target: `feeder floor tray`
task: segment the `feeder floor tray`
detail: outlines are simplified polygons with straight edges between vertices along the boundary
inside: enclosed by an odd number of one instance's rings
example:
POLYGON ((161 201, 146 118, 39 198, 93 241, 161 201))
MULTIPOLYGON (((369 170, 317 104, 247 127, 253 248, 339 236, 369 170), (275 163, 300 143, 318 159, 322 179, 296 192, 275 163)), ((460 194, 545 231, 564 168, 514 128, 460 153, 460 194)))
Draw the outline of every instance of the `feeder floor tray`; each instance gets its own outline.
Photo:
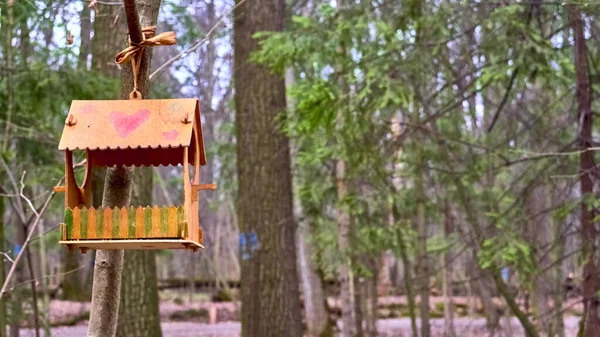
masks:
POLYGON ((125 249, 187 249, 195 251, 205 248, 202 245, 192 240, 174 239, 127 239, 105 240, 98 239, 100 240, 73 240, 59 241, 60 244, 67 246, 68 250, 75 249, 79 249, 84 253, 89 249, 100 249, 104 250, 125 249))

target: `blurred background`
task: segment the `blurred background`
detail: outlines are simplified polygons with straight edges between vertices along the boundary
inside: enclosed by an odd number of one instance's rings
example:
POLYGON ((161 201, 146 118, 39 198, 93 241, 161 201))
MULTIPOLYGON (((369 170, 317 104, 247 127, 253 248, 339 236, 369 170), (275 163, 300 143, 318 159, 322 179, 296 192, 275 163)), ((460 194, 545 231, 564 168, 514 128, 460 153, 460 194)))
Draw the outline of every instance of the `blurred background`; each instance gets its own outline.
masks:
MULTIPOLYGON (((278 127, 289 137, 295 225, 295 246, 304 331, 306 336, 576 336, 582 316, 600 328, 597 293, 600 289, 597 243, 600 172, 596 166, 600 26, 596 20, 600 7, 598 1, 492 0, 411 0, 333 1, 301 0, 286 2, 282 31, 253 35, 258 41, 248 61, 285 80, 286 117, 277 119, 278 127)), ((121 72, 113 57, 125 46, 127 26, 121 1, 0 0, 0 194, 0 255, 0 278, 5 278, 36 219, 41 218, 0 302, 0 325, 8 326, 8 336, 36 336, 36 332, 61 336, 82 336, 89 314, 95 253, 70 251, 58 245, 64 206, 62 195, 52 196, 52 189, 64 175, 64 159, 57 147, 71 100, 118 99, 121 72)), ((199 98, 208 164, 202 169, 202 181, 217 183, 218 190, 201 192, 199 216, 206 248, 198 253, 183 251, 127 252, 124 275, 142 275, 143 292, 122 290, 123 298, 147 296, 147 304, 119 314, 140 322, 135 334, 120 326, 118 336, 161 336, 176 336, 239 336, 241 267, 252 238, 238 230, 236 126, 234 51, 245 43, 234 39, 234 1, 184 1, 162 0, 156 33, 176 31, 177 45, 153 49, 150 98, 199 98)), ((144 167, 135 171, 133 199, 139 204, 175 205, 183 199, 181 167, 144 167)), ((103 180, 104 170, 93 173, 103 180)), ((100 201, 102 185, 95 188, 100 201)), ((76 163, 86 158, 80 151, 76 163)))

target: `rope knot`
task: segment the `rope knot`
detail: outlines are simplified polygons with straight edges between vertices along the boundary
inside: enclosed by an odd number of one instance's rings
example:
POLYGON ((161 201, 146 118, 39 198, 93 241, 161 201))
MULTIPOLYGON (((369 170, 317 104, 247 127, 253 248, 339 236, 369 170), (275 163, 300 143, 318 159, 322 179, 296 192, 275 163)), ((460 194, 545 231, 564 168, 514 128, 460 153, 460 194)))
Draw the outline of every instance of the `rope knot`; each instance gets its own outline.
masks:
POLYGON ((137 86, 138 72, 143 52, 144 46, 161 46, 172 45, 176 43, 176 37, 175 33, 171 31, 162 33, 155 36, 156 26, 151 26, 147 27, 143 27, 142 30, 143 40, 139 43, 134 43, 129 40, 129 46, 117 54, 114 61, 118 64, 123 64, 131 61, 133 73, 134 89, 130 94, 130 99, 141 99, 141 95, 137 86))

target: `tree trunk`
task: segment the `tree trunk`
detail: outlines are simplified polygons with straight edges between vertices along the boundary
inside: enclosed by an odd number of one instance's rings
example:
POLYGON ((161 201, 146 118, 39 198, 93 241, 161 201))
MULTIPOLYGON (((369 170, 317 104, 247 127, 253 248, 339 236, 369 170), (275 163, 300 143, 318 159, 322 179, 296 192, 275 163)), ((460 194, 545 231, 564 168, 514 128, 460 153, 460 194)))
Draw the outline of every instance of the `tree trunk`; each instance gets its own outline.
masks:
POLYGON ((593 176, 595 172, 594 153, 586 150, 592 146, 592 117, 590 87, 584 31, 584 21, 576 4, 569 7, 571 17, 570 21, 574 36, 576 83, 576 98, 578 106, 578 145, 580 152, 580 188, 582 201, 580 211, 582 242, 582 253, 585 263, 583 269, 583 283, 582 287, 584 308, 584 322, 583 337, 600 336, 600 321, 598 315, 599 302, 597 296, 598 288, 598 272, 596 264, 596 252, 595 241, 598 237, 594 222, 595 212, 585 200, 593 196, 593 176))
MULTIPOLYGON (((351 268, 350 258, 347 256, 350 244, 349 240, 350 232, 350 219, 347 209, 346 211, 343 205, 338 208, 338 247, 343 255, 343 262, 339 268, 340 298, 341 302, 342 318, 341 337, 352 337, 355 332, 355 320, 353 278, 351 268)), ((339 159, 336 164, 336 170, 337 190, 338 202, 342 203, 347 193, 345 181, 345 162, 339 159)))
MULTIPOLYGON (((0 251, 6 251, 5 246, 5 223, 4 219, 5 209, 5 197, 0 197, 0 251)), ((7 315, 5 298, 0 299, 0 337, 5 337, 6 333, 7 315)), ((0 256, 0 282, 4 285, 6 275, 5 274, 5 258, 0 256)))
MULTIPOLYGON (((344 203, 348 193, 347 189, 346 174, 346 164, 343 158, 337 160, 335 168, 335 175, 337 186, 337 196, 338 202, 337 211, 338 233, 338 248, 343 256, 343 259, 339 268, 338 275, 340 286, 340 296, 342 316, 342 325, 340 333, 341 337, 351 337, 355 335, 356 319, 353 278, 351 267, 351 260, 348 255, 350 247, 350 231, 351 233, 350 215, 344 203)), ((337 144, 342 145, 341 138, 343 134, 344 120, 345 109, 339 108, 337 114, 336 123, 338 127, 338 137, 337 144)), ((338 47, 338 52, 341 57, 346 57, 348 33, 344 32, 338 47)), ((343 16, 347 6, 346 0, 337 0, 337 11, 343 16)), ((338 81, 342 92, 346 93, 350 92, 348 86, 342 75, 338 81)), ((343 74, 343 69, 338 69, 339 73, 343 74)))
MULTIPOLYGON (((429 304, 429 287, 430 283, 429 266, 429 261, 427 249, 427 240, 428 236, 427 225, 427 216, 425 212, 426 200, 425 173, 427 169, 427 162, 422 150, 420 142, 424 138, 417 133, 413 142, 411 151, 414 156, 414 164, 415 170, 413 174, 416 203, 416 210, 415 219, 418 238, 416 248, 416 276, 419 280, 419 294, 420 300, 419 311, 421 320, 420 337, 430 337, 429 304)), ((414 109, 411 122, 417 125, 421 123, 421 114, 428 116, 428 102, 424 99, 425 95, 424 91, 425 85, 419 73, 414 79, 414 109)), ((414 3, 416 11, 417 23, 415 31, 415 42, 418 47, 421 47, 423 38, 423 30, 421 18, 425 1, 420 0, 414 3)))
MULTIPOLYGON (((533 187, 530 194, 526 197, 525 206, 526 211, 529 216, 530 233, 524 233, 527 240, 536 247, 536 251, 540 252, 537 259, 538 266, 542 270, 546 270, 551 262, 549 254, 544 253, 544 247, 552 238, 550 232, 552 229, 549 225, 551 221, 549 214, 536 214, 542 210, 549 209, 549 205, 547 204, 548 186, 542 183, 533 187)), ((550 317, 548 303, 552 292, 551 281, 551 273, 548 271, 536 275, 532 292, 534 312, 536 316, 537 326, 539 332, 546 334, 550 325, 546 323, 550 317)))
POLYGON ((65 275, 62 284, 63 295, 61 299, 72 301, 85 302, 91 299, 90 292, 85 285, 87 268, 81 268, 87 259, 77 250, 64 250, 64 271, 65 275))
MULTIPOLYGON (((15 70, 13 62, 13 48, 12 43, 14 19, 13 14, 14 0, 8 0, 6 7, 7 25, 6 30, 4 51, 5 59, 5 63, 7 71, 6 82, 7 98, 6 123, 4 132, 3 153, 8 149, 9 145, 14 99, 13 95, 14 91, 13 76, 15 70)), ((21 308, 21 304, 18 297, 18 289, 13 292, 12 301, 12 308, 11 312, 9 333, 11 337, 18 337, 19 333, 21 308)), ((15 270, 17 278, 22 272, 22 268, 20 268, 15 270)))
POLYGON ((3 152, 7 150, 8 148, 10 137, 10 132, 14 102, 13 92, 14 94, 13 75, 15 71, 13 61, 13 48, 12 43, 14 19, 13 14, 14 0, 8 0, 6 7, 7 24, 6 27, 5 43, 3 53, 5 57, 6 75, 7 106, 6 109, 6 123, 4 133, 3 152))
POLYGON ((377 304, 378 299, 377 286, 378 281, 377 278, 379 265, 378 264, 379 259, 374 257, 366 256, 365 259, 365 265, 369 270, 372 275, 364 280, 363 291, 363 306, 362 304, 363 311, 364 329, 363 334, 367 337, 375 337, 378 335, 377 328, 377 319, 378 315, 377 304))
MULTIPOLYGON (((32 316, 30 321, 33 327, 36 337, 40 337, 39 326, 38 296, 35 282, 30 282, 31 296, 32 303, 31 301, 32 316)), ((28 245, 25 252, 27 264, 27 268, 29 272, 29 279, 34 280, 36 279, 31 256, 31 251, 28 245)), ((23 236, 26 237, 28 230, 28 226, 23 225, 23 236)))
MULTIPOLYGON (((92 301, 90 313, 90 318, 87 337, 113 337, 116 333, 120 299, 121 278, 123 265, 123 250, 98 250, 96 253, 92 294, 92 301)), ((129 206, 132 187, 132 180, 133 170, 125 167, 114 167, 108 169, 106 177, 103 207, 122 207, 129 206)))
MULTIPOLYGON (((98 4, 97 5, 99 15, 95 15, 93 26, 94 32, 91 47, 92 57, 91 66, 92 70, 106 75, 115 77, 119 76, 119 68, 115 61, 115 55, 123 46, 127 39, 127 33, 125 13, 122 6, 98 4)), ((126 71, 130 68, 130 65, 126 65, 122 68, 126 71)))
POLYGON ((42 291, 42 306, 43 318, 44 336, 51 336, 50 325, 50 313, 49 309, 50 301, 50 297, 48 291, 48 272, 46 243, 43 237, 45 228, 43 220, 40 220, 40 222, 38 225, 38 234, 40 237, 39 243, 40 242, 39 256, 40 262, 40 280, 42 291))
MULTIPOLYGON (((126 272, 122 274, 121 289, 121 299, 119 307, 119 313, 116 337, 162 337, 160 322, 156 264, 156 253, 152 250, 125 250, 123 267, 126 272)), ((137 167, 134 172, 131 205, 152 205, 152 199, 153 171, 152 167, 137 167)))
POLYGON ((238 179, 238 218, 240 230, 241 256, 241 294, 242 304, 241 313, 243 337, 260 337, 281 336, 298 337, 302 336, 299 290, 296 268, 295 233, 293 214, 292 188, 290 162, 289 141, 280 129, 278 116, 286 110, 285 87, 283 77, 273 74, 267 67, 250 62, 249 57, 258 47, 254 34, 260 31, 282 31, 284 27, 284 0, 265 0, 261 1, 247 1, 236 8, 234 21, 236 134, 238 179))
MULTIPOLYGON (((557 264, 553 271, 553 282, 552 286, 553 300, 553 309, 551 313, 550 328, 548 335, 548 337, 565 337, 562 308, 564 299, 563 278, 563 260, 565 252, 565 239, 563 236, 563 232, 562 220, 561 220, 551 216, 549 217, 550 227, 553 232, 554 241, 556 246, 552 254, 553 258, 552 260, 557 264)), ((554 200, 557 193, 554 192, 548 197, 550 206, 553 206, 557 204, 554 200)))
MULTIPOLYGON (((20 337, 20 327, 24 314, 22 304, 22 302, 26 300, 26 293, 22 287, 18 287, 19 284, 23 284, 27 281, 28 277, 26 274, 26 268, 22 262, 15 267, 15 278, 12 280, 14 289, 11 295, 11 309, 10 337, 20 337)), ((24 224, 17 218, 15 229, 15 249, 14 254, 16 255, 22 248, 25 241, 24 229, 23 228, 24 224)))
MULTIPOLYGON (((418 329, 416 321, 416 303, 413 285, 412 270, 412 264, 409 258, 405 239, 402 230, 397 230, 397 236, 396 240, 398 248, 398 254, 403 266, 403 282, 407 299, 408 311, 411 323, 411 336, 418 337, 418 329)), ((392 208, 392 213, 390 217, 390 222, 394 224, 396 218, 399 218, 398 208, 394 204, 392 208)))
MULTIPOLYGON (((88 336, 115 336, 117 328, 117 317, 119 310, 121 287, 121 277, 123 265, 123 251, 117 250, 106 251, 100 250, 96 254, 92 299, 92 304, 88 329, 88 336)), ((121 207, 129 205, 132 189, 133 170, 125 167, 114 167, 107 170, 104 193, 103 207, 121 207)), ((139 14, 139 18, 142 27, 155 25, 160 7, 160 0, 136 0, 135 4, 139 14)), ((148 78, 152 52, 152 48, 146 47, 143 54, 138 75, 138 86, 141 93, 146 97, 148 90, 148 78)), ((131 67, 127 65, 122 69, 121 99, 127 99, 133 88, 133 75, 131 67)), ((127 19, 133 23, 133 15, 128 12, 127 19)), ((145 303, 152 303, 147 298, 145 303)))
MULTIPOLYGON (((425 207, 423 199, 419 198, 417 206, 417 220, 418 236, 419 236, 417 248, 418 259, 417 262, 417 271, 416 275, 419 280, 419 298, 420 296, 419 310, 421 321, 420 337, 430 337, 429 306, 429 280, 430 280, 428 264, 427 243, 427 235, 425 215, 425 207)), ((420 192, 417 194, 422 197, 424 193, 420 192)), ((416 185, 421 185, 422 181, 418 181, 416 185)))
MULTIPOLYGON (((443 270, 442 274, 443 280, 444 314, 444 337, 455 337, 456 335, 454 324, 454 308, 452 288, 452 284, 453 266, 451 254, 452 250, 447 250, 442 255, 442 262, 443 270)), ((447 242, 449 236, 453 231, 454 224, 449 200, 445 200, 444 219, 444 237, 447 242)))
POLYGON ((304 302, 304 308, 307 325, 308 337, 319 337, 326 330, 329 321, 325 305, 325 296, 320 278, 317 272, 316 266, 311 257, 312 247, 306 238, 310 235, 307 224, 303 221, 299 221, 299 226, 298 233, 296 237, 297 242, 298 262, 298 266, 301 286, 304 302))
MULTIPOLYGON (((416 210, 415 219, 418 238, 416 248, 416 268, 415 273, 418 280, 419 288, 418 288, 420 300, 419 305, 419 311, 421 322, 420 333, 420 337, 430 337, 429 306, 429 285, 430 281, 429 268, 429 263, 427 249, 427 220, 425 210, 426 197, 424 183, 424 173, 426 169, 426 160, 421 150, 421 145, 419 140, 423 139, 417 134, 411 150, 414 156, 414 184, 416 203, 416 210)), ((420 123, 422 97, 421 92, 421 86, 415 84, 415 97, 414 112, 412 122, 416 125, 420 123)), ((417 30, 417 38, 419 41, 419 35, 417 30)))
POLYGON ((364 278, 360 277, 355 274, 353 277, 353 286, 354 316, 354 325, 355 323, 354 332, 354 337, 363 337, 364 335, 363 322, 364 318, 363 311, 363 306, 365 299, 365 285, 364 278))
POLYGON ((80 34, 80 46, 78 60, 78 69, 83 70, 87 70, 89 56, 91 52, 91 29, 92 25, 91 18, 91 10, 88 6, 87 2, 83 2, 83 9, 81 10, 79 15, 81 31, 80 34))

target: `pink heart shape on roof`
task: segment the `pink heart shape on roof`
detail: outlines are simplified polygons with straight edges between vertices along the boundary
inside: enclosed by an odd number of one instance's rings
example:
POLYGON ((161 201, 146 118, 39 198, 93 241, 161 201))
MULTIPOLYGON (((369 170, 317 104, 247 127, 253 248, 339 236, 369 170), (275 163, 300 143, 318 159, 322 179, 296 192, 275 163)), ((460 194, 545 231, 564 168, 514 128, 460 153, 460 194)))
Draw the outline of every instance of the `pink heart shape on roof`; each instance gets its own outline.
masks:
POLYGON ((128 115, 121 111, 114 111, 109 114, 109 118, 115 128, 119 134, 121 138, 127 137, 130 133, 134 131, 146 121, 150 116, 151 112, 147 109, 142 109, 131 115, 128 115))
POLYGON ((162 135, 165 140, 175 140, 179 134, 179 132, 175 129, 170 130, 172 131, 167 132, 163 132, 162 135))

